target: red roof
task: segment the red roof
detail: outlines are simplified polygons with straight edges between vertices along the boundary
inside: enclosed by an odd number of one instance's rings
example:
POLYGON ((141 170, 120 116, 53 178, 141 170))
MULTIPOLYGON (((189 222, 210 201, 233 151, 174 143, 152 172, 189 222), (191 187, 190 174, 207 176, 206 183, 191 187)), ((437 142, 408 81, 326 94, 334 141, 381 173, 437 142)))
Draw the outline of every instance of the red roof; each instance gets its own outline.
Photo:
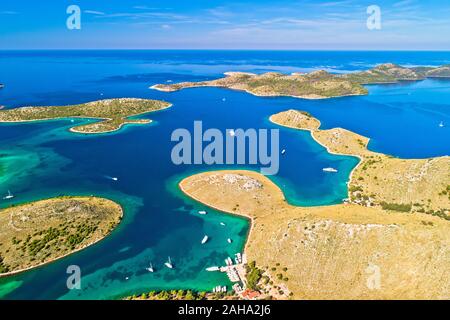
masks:
POLYGON ((252 300, 260 296, 260 294, 259 292, 248 289, 246 289, 242 294, 243 298, 245 298, 251 300, 252 300))

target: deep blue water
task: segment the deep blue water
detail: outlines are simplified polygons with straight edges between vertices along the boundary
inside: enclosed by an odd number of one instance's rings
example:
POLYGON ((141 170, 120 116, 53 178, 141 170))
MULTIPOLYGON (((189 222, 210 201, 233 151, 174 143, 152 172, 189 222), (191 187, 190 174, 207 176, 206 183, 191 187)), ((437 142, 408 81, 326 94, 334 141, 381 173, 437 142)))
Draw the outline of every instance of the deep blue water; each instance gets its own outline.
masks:
MULTIPOLYGON (((17 196, 14 201, 21 202, 65 194, 94 194, 111 198, 123 204, 126 210, 125 221, 111 236, 94 246, 44 267, 10 278, 0 280, 0 289, 18 287, 5 297, 10 299, 108 298, 155 289, 170 288, 210 289, 218 284, 228 284, 223 275, 203 271, 206 266, 220 264, 227 256, 242 250, 248 228, 246 220, 210 210, 208 216, 200 217, 195 213, 203 207, 181 195, 176 186, 179 179, 195 172, 218 169, 213 166, 174 166, 170 160, 170 135, 175 128, 191 129, 195 120, 202 120, 205 128, 233 129, 240 128, 278 128, 267 120, 271 114, 291 108, 308 111, 321 120, 324 128, 340 126, 370 137, 370 149, 405 158, 422 158, 450 154, 450 132, 447 125, 441 129, 438 125, 441 121, 450 125, 450 81, 436 80, 369 87, 369 96, 312 101, 290 98, 259 98, 245 93, 215 88, 196 88, 173 93, 165 93, 147 89, 155 83, 204 80, 221 76, 226 71, 264 72, 269 71, 291 72, 321 69, 341 73, 370 68, 379 63, 392 62, 407 65, 439 65, 450 63, 450 52, 366 52, 202 51, 57 51, 17 52, 0 52, 0 82, 7 85, 0 93, 0 105, 15 107, 27 105, 62 105, 116 97, 135 97, 161 99, 173 103, 173 108, 145 116, 156 121, 149 126, 130 126, 114 134, 85 137, 67 132, 70 121, 57 121, 15 125, 0 125, 0 153, 6 154, 6 175, 0 178, 0 195, 12 190, 17 196), (65 283, 67 265, 80 265, 83 275, 83 290, 68 292, 65 283), (177 267, 171 271, 161 267, 169 254, 177 267), (154 274, 147 274, 144 267, 151 261, 160 269, 154 274), (204 234, 212 236, 207 245, 201 246, 200 241, 204 234), (231 246, 225 241, 229 236, 235 240, 231 246), (111 181, 107 176, 120 177, 118 182, 111 181), (226 227, 220 226, 219 221, 226 221, 226 227)), ((346 196, 346 184, 349 173, 357 162, 356 158, 330 155, 304 132, 280 128, 281 148, 288 150, 281 160, 279 174, 271 178, 284 190, 289 202, 299 205, 322 205, 338 203, 346 196), (330 166, 338 168, 339 174, 325 174, 321 168, 330 166)), ((1 202, 2 208, 13 203, 1 202)), ((231 170, 236 166, 222 166, 231 170)))

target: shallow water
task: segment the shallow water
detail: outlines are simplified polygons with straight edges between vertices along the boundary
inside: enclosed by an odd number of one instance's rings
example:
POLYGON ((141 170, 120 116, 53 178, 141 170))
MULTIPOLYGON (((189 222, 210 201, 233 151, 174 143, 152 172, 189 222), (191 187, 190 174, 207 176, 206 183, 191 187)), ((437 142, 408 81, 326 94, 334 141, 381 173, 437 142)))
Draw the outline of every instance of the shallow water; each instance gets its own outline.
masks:
MULTIPOLYGON (((10 190, 17 196, 12 202, 1 201, 0 206, 51 197, 62 194, 104 196, 120 202, 126 211, 124 222, 107 239, 87 249, 51 264, 17 276, 0 280, 0 293, 10 299, 63 299, 72 298, 105 299, 156 289, 189 288, 206 291, 219 284, 230 285, 223 274, 203 271, 208 266, 221 265, 226 257, 242 250, 249 228, 245 219, 206 209, 209 215, 199 216, 197 212, 205 207, 183 196, 176 186, 179 180, 196 172, 207 170, 239 168, 235 166, 174 166, 170 160, 171 132, 177 128, 191 129, 195 120, 202 120, 204 128, 280 128, 280 148, 288 150, 281 158, 279 174, 270 178, 281 187, 290 203, 298 205, 322 205, 340 203, 346 196, 346 184, 350 172, 357 162, 354 157, 329 155, 325 149, 313 141, 308 133, 275 126, 267 120, 271 114, 293 108, 307 111, 320 119, 323 128, 344 127, 371 138, 370 149, 406 158, 421 158, 450 154, 448 126, 439 128, 440 121, 450 125, 450 81, 427 80, 421 82, 382 86, 369 86, 370 96, 311 101, 289 98, 259 98, 245 93, 215 88, 196 88, 173 93, 165 93, 147 89, 150 85, 168 81, 195 81, 219 77, 222 72, 233 70, 260 72, 272 70, 290 72, 322 68, 337 72, 365 69, 378 63, 391 62, 410 64, 438 65, 450 62, 450 53, 373 53, 285 52, 147 51, 93 52, 0 52, 0 82, 7 84, 0 92, 0 103, 10 107, 26 105, 62 105, 115 97, 140 97, 166 100, 174 104, 172 108, 145 116, 156 121, 148 126, 129 126, 117 133, 87 137, 70 133, 66 130, 74 124, 67 120, 26 124, 0 125, 0 163, 5 170, 0 172, 0 195, 10 190), (69 291, 66 287, 66 267, 73 264, 80 265, 82 272, 82 290, 69 291), (168 270, 162 265, 170 254, 176 269, 168 270), (323 167, 339 168, 338 174, 323 173, 323 167), (144 269, 151 261, 157 270, 151 275, 144 269), (211 239, 205 246, 199 243, 206 233, 211 239), (230 245, 225 241, 229 237, 235 241, 230 245), (118 182, 109 178, 118 177, 118 182)), ((255 165, 247 169, 259 170, 255 165)))

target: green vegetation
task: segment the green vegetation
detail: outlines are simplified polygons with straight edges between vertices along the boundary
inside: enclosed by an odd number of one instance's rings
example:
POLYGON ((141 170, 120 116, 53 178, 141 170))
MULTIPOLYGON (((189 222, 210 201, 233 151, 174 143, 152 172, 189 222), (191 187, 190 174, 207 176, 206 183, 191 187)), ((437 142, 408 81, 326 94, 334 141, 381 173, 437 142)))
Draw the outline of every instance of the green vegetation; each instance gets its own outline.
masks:
POLYGON ((257 262, 253 261, 246 265, 246 273, 247 287, 253 290, 258 290, 258 284, 261 279, 263 272, 263 271, 256 267, 256 263, 257 262))
POLYGON ((383 201, 380 204, 383 210, 387 210, 403 212, 410 212, 412 208, 412 205, 410 204, 402 204, 388 203, 383 201))
POLYGON ((97 119, 98 121, 71 128, 71 131, 82 133, 98 133, 109 132, 119 130, 124 124, 145 124, 151 121, 143 119, 131 119, 131 117, 163 109, 169 107, 169 103, 155 100, 137 99, 126 99, 119 99, 103 100, 76 105, 66 106, 38 107, 26 107, 4 110, 0 110, 0 122, 23 122, 41 120, 57 119, 72 118, 97 119))
POLYGON ((121 221, 122 209, 118 204, 106 199, 91 197, 60 197, 10 207, 3 210, 0 216, 0 244, 0 274, 34 267, 54 260, 83 248, 103 238, 121 221))
POLYGON ((222 299, 227 296, 232 297, 234 296, 231 292, 225 293, 208 293, 203 291, 199 292, 191 290, 174 290, 166 291, 168 290, 158 291, 153 291, 139 295, 135 295, 124 298, 126 300, 193 300, 217 300, 222 299))

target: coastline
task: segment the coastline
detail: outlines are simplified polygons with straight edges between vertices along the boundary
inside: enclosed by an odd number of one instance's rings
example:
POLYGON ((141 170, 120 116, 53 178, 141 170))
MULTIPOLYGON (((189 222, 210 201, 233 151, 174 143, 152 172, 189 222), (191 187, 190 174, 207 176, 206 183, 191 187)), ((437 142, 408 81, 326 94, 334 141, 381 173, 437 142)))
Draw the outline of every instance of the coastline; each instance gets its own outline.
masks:
POLYGON ((217 85, 201 85, 188 87, 174 90, 159 88, 160 84, 156 84, 149 87, 149 89, 156 90, 162 92, 166 92, 168 93, 175 92, 186 89, 192 89, 206 87, 225 89, 230 90, 247 93, 257 97, 269 98, 274 97, 289 97, 298 99, 313 100, 324 100, 328 99, 345 97, 360 96, 368 95, 368 93, 362 94, 350 94, 331 96, 310 95, 298 96, 292 95, 270 94, 266 95, 258 94, 246 89, 242 89, 230 88, 225 86, 217 85))
MULTIPOLYGON (((115 129, 100 131, 97 132, 81 131, 74 129, 77 127, 84 126, 84 123, 78 126, 70 127, 67 131, 74 133, 87 135, 100 134, 104 134, 111 133, 119 131, 126 125, 134 125, 132 124, 141 125, 149 124, 154 121, 150 119, 143 119, 133 120, 128 118, 140 116, 157 112, 165 110, 173 106, 172 102, 167 105, 157 110, 149 111, 139 113, 130 115, 125 118, 123 118, 124 122, 122 123, 115 129)), ((65 117, 45 118, 41 119, 21 120, 1 120, 0 123, 11 124, 29 123, 38 122, 59 121, 75 119, 88 120, 94 120, 92 124, 115 120, 113 118, 101 117, 72 116, 63 116, 65 117)), ((6 111, 15 109, 3 109, 6 111)))
MULTIPOLYGON (((109 232, 102 236, 70 252, 64 254, 60 256, 38 264, 33 266, 12 271, 5 273, 0 273, 0 278, 5 278, 23 273, 43 266, 47 265, 64 258, 81 251, 98 243, 110 236, 114 231, 121 223, 124 216, 124 210, 123 206, 116 202, 109 199, 94 196, 90 197, 82 196, 74 196, 76 197, 66 196, 70 199, 91 199, 93 198, 98 199, 107 200, 114 204, 120 209, 119 214, 119 221, 109 232)), ((28 202, 15 206, 14 208, 18 208, 29 205, 32 205, 39 202, 46 201, 59 200, 59 198, 48 198, 34 201, 28 202)), ((9 207, 0 209, 0 214, 4 214, 1 212, 12 208, 14 207, 9 207)))
MULTIPOLYGON (((246 253, 247 247, 249 241, 248 241, 253 231, 254 222, 254 218, 251 216, 247 214, 239 212, 239 213, 231 211, 225 211, 213 205, 204 202, 200 200, 196 197, 191 195, 183 188, 182 184, 185 180, 189 178, 190 177, 185 177, 178 183, 178 187, 186 197, 190 198, 206 206, 223 213, 225 214, 229 214, 237 217, 244 218, 249 222, 249 229, 247 234, 245 238, 244 244, 243 253, 246 253)), ((215 171, 213 172, 227 171, 225 170, 221 170, 219 171, 215 171)))
MULTIPOLYGON (((357 168, 362 164, 365 159, 364 157, 359 155, 353 154, 346 154, 332 151, 329 146, 326 145, 322 143, 314 136, 314 132, 310 129, 300 128, 292 126, 279 123, 273 120, 273 115, 271 115, 268 120, 277 125, 297 130, 305 131, 309 132, 313 140, 321 146, 324 147, 329 154, 344 156, 350 156, 359 159, 358 163, 351 171, 349 175, 349 178, 347 182, 347 196, 350 197, 350 193, 348 185, 350 184, 353 178, 354 173, 355 173, 357 168)), ((319 119, 315 118, 319 123, 319 127, 315 130, 319 130, 321 125, 321 121, 319 119)), ((368 139, 368 143, 367 142, 366 149, 370 140, 370 138, 365 137, 368 139)))

